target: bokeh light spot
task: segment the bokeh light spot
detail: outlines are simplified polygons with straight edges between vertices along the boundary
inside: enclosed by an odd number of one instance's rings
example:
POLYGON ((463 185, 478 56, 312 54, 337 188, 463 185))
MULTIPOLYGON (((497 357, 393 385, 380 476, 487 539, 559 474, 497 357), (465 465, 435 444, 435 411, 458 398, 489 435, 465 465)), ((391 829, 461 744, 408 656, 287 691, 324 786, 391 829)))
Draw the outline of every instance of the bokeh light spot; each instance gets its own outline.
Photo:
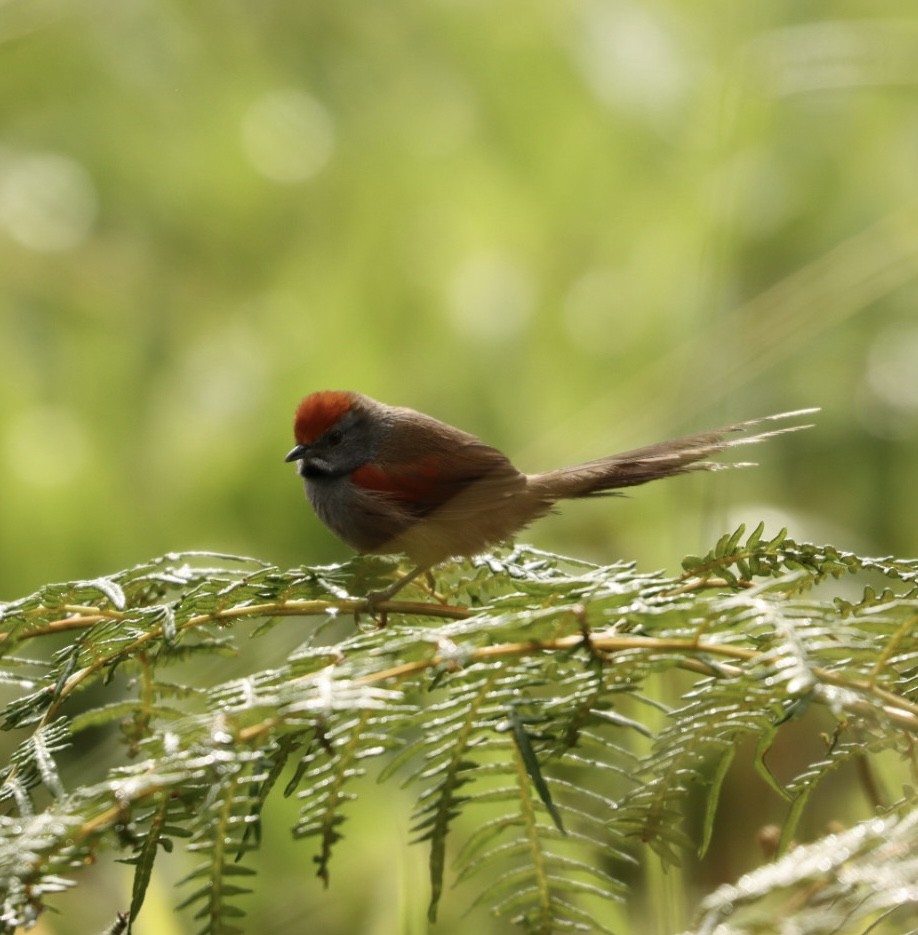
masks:
POLYGON ((482 252, 474 254, 466 259, 455 273, 450 286, 450 309, 456 330, 466 336, 480 340, 508 340, 518 335, 532 316, 535 299, 535 288, 530 272, 512 257, 501 253, 482 252))
POLYGON ((587 85, 599 99, 609 106, 626 109, 645 119, 677 112, 694 78, 683 48, 676 40, 666 20, 644 6, 625 0, 610 3, 603 0, 593 0, 581 6, 581 21, 574 47, 574 61, 579 67, 587 85))
POLYGON ((897 324, 884 329, 873 342, 868 359, 868 379, 874 392, 892 407, 918 411, 918 324, 897 324))
POLYGON ((42 406, 22 410, 10 424, 6 434, 4 452, 10 473, 26 486, 47 489, 71 485, 77 481, 88 464, 90 448, 83 425, 71 411, 62 407, 42 406))
POLYGON ((310 178, 322 170, 331 158, 335 144, 334 122, 326 107, 307 92, 297 89, 282 89, 267 93, 252 104, 243 118, 242 134, 245 153, 256 170, 272 181, 283 184, 297 183, 310 178))
POLYGON ((633 295, 625 275, 611 268, 594 268, 586 272, 571 284, 564 298, 562 309, 562 323, 572 343, 580 350, 594 356, 603 356, 616 353, 624 353, 631 349, 648 324, 647 317, 641 314, 639 299, 633 295))
POLYGON ((90 232, 98 212, 98 201, 95 188, 89 175, 81 165, 71 158, 52 153, 7 154, 0 158, 0 223, 17 242, 32 250, 51 253, 71 250, 83 242, 90 232))
POLYGON ((875 435, 896 439, 912 437, 918 432, 918 325, 900 322, 883 329, 877 336, 869 349, 865 374, 858 400, 859 414, 864 425, 875 435))

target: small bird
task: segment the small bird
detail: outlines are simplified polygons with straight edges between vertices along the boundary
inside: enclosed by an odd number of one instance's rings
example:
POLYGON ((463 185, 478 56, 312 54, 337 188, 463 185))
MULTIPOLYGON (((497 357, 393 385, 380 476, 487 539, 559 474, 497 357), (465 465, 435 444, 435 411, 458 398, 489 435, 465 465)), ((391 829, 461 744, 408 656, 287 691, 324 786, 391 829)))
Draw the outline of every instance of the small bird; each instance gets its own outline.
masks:
POLYGON ((761 425, 806 415, 819 410, 807 409, 773 415, 667 441, 545 473, 521 473, 503 453, 469 433, 410 408, 393 407, 356 392, 326 390, 307 395, 297 406, 294 422, 295 445, 284 460, 297 463, 309 500, 319 519, 339 538, 360 553, 406 553, 416 567, 392 586, 367 596, 371 604, 390 598, 415 577, 449 558, 469 557, 503 541, 552 510, 557 501, 595 496, 685 472, 749 466, 744 463, 718 463, 704 460, 727 449, 811 426, 793 425, 735 439, 727 437, 761 425))

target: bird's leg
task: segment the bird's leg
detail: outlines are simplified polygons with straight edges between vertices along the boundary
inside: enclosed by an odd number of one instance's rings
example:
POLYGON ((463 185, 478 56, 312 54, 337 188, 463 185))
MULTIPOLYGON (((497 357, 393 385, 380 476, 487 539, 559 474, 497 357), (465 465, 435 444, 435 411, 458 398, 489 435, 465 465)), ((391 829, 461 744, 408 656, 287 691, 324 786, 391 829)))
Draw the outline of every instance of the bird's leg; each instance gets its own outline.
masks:
POLYGON ((420 575, 424 573, 429 573, 428 566, 417 566, 413 570, 399 578, 386 588, 370 592, 365 596, 371 613, 376 605, 382 602, 389 600, 403 588, 420 575))

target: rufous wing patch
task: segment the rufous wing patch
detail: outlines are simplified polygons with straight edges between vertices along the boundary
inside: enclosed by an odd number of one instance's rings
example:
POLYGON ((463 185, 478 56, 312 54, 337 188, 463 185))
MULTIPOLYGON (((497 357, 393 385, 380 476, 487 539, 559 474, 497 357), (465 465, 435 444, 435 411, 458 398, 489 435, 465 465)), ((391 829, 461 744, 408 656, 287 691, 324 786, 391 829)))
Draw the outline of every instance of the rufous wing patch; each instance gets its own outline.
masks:
POLYGON ((414 462, 395 471, 388 471, 376 464, 365 464, 351 473, 351 480, 361 488, 390 496, 411 508, 413 512, 424 514, 454 496, 461 487, 452 478, 444 478, 438 468, 438 459, 430 458, 414 462))

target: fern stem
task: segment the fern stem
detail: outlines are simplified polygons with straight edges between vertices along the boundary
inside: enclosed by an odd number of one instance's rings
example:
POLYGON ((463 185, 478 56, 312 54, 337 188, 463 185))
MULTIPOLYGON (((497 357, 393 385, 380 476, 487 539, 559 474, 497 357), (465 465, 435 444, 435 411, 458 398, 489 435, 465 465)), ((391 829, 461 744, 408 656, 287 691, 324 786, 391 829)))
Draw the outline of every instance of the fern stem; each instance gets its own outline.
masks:
POLYGON ((519 745, 513 744, 512 748, 520 800, 520 805, 537 891, 539 895, 539 922, 534 931, 543 935, 551 935, 553 927, 553 917, 551 901, 551 891, 540 840, 537 818, 530 780, 519 745))

